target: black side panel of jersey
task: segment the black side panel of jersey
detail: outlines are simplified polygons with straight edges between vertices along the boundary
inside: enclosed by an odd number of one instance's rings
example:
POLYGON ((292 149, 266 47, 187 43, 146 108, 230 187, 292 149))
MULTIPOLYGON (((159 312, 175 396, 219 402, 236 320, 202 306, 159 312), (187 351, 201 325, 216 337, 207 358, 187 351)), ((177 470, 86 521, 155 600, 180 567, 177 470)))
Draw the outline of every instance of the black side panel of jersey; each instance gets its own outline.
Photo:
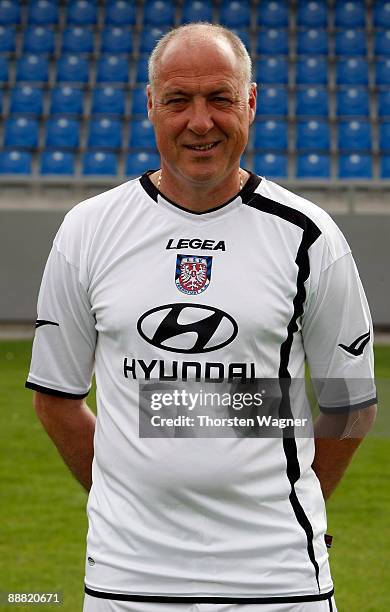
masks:
MULTIPOLYGON (((280 349, 280 359, 279 374, 282 396, 279 412, 281 418, 294 418, 291 409, 289 392, 291 376, 288 369, 290 354, 294 333, 298 331, 297 320, 302 315, 306 292, 304 284, 310 273, 310 267, 308 250, 321 234, 319 229, 314 222, 301 212, 257 194, 245 203, 249 206, 264 212, 278 216, 300 227, 304 231, 295 261, 298 267, 297 284, 297 290, 293 301, 294 311, 287 328, 287 337, 280 349)), ((310 522, 297 496, 295 489, 295 484, 300 477, 300 469, 297 448, 293 428, 288 427, 283 430, 283 447, 287 462, 287 476, 291 485, 290 502, 297 520, 305 532, 307 540, 307 552, 314 569, 319 592, 321 591, 319 580, 319 567, 315 557, 313 542, 313 530, 310 522)))

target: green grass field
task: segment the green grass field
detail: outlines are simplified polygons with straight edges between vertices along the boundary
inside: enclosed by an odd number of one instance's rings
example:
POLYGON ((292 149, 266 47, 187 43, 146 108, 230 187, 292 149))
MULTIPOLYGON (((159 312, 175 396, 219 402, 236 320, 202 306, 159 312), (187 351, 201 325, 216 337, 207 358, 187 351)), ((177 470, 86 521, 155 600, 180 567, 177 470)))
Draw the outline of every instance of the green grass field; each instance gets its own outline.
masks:
MULTIPOLYGON (((23 388, 30 357, 30 342, 0 342, 0 444, 1 452, 0 471, 1 503, 0 552, 0 591, 35 592, 62 591, 64 598, 63 606, 0 606, 0 610, 59 609, 65 612, 77 612, 82 609, 83 591, 84 549, 87 526, 85 511, 86 495, 68 472, 37 420, 31 404, 32 393, 23 388)), ((390 437, 383 426, 380 435, 370 435, 365 441, 343 481, 328 504, 328 532, 334 535, 334 541, 330 554, 339 612, 386 612, 390 611, 389 576, 390 525, 390 437)), ((390 347, 376 347, 377 376, 381 379, 379 391, 381 411, 387 411, 390 398, 390 347)))

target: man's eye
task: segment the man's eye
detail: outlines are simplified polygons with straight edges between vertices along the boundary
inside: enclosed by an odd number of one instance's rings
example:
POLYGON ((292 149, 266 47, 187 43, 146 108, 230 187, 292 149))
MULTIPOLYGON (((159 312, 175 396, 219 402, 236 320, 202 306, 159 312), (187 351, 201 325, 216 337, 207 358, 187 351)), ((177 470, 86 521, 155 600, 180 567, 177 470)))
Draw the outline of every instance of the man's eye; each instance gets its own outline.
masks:
POLYGON ((231 100, 228 98, 223 97, 219 96, 217 96, 213 98, 213 101, 218 103, 221 104, 227 104, 225 105, 231 104, 231 100))
POLYGON ((171 99, 166 103, 171 104, 181 104, 186 102, 186 99, 182 98, 173 98, 175 99, 171 99))

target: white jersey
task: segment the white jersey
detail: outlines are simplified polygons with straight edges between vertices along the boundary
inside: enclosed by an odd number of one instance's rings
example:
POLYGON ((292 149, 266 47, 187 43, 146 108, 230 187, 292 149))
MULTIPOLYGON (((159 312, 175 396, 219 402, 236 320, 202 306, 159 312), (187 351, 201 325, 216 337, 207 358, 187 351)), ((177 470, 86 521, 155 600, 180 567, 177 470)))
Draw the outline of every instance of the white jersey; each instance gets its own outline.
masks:
POLYGON ((342 378, 369 381, 350 390, 347 399, 318 397, 323 411, 369 406, 376 400, 373 382, 372 330, 368 306, 348 244, 330 217, 322 209, 267 180, 252 175, 241 192, 228 203, 204 213, 191 212, 169 201, 154 187, 147 174, 79 204, 68 213, 56 237, 43 278, 38 304, 38 321, 27 387, 69 398, 81 398, 88 394, 94 370, 96 375, 98 412, 94 444, 93 483, 88 502, 89 525, 86 560, 86 591, 92 595, 118 599, 168 601, 292 602, 326 599, 333 588, 325 543, 326 515, 319 482, 311 467, 314 455, 313 437, 144 437, 140 434, 139 385, 142 381, 179 380, 225 378, 304 379, 305 357, 315 380, 342 378))

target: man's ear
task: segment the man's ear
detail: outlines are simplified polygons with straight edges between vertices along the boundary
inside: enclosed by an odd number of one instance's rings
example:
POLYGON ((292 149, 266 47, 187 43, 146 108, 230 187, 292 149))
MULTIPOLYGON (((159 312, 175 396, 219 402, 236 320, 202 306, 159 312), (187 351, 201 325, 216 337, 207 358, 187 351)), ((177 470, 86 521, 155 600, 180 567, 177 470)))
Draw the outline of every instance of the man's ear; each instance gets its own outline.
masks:
POLYGON ((153 109, 154 111, 153 103, 153 99, 151 86, 152 85, 148 84, 146 89, 147 97, 147 106, 148 118, 151 123, 153 123, 153 109))
POLYGON ((250 86, 248 101, 249 109, 249 118, 250 124, 252 124, 254 120, 256 115, 257 99, 257 84, 253 82, 250 86))

